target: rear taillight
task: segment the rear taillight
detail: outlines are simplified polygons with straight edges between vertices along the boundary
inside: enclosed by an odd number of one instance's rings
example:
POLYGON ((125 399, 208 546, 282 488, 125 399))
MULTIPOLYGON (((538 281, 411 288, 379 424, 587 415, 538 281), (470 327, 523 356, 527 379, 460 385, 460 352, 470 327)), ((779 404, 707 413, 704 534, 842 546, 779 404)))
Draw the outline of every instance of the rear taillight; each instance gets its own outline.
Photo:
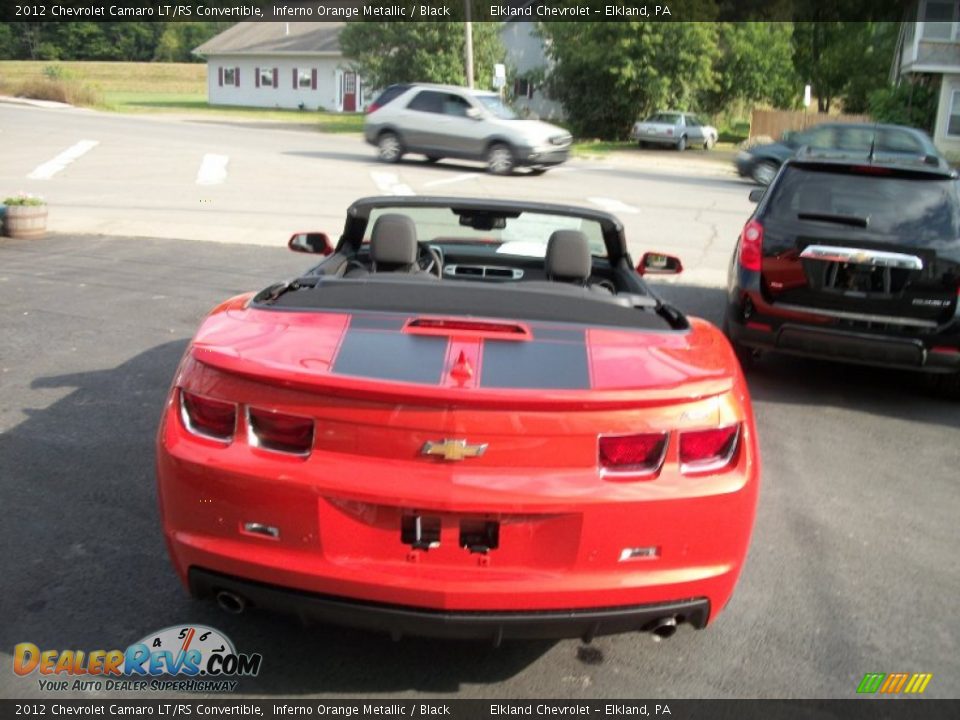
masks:
POLYGON ((730 464, 736 452, 740 434, 740 423, 725 427, 705 430, 681 432, 679 442, 681 472, 688 473, 715 471, 723 468, 730 464))
POLYGON ((182 422, 188 431, 196 435, 224 442, 230 442, 233 438, 236 429, 237 413, 237 404, 208 398, 180 389, 180 409, 182 422))
POLYGON ((599 441, 599 462, 602 472, 606 475, 627 475, 635 477, 655 474, 662 465, 666 450, 668 438, 668 433, 647 433, 643 434, 616 436, 600 436, 599 441))
POLYGON ((247 417, 249 430, 250 445, 272 451, 300 455, 309 455, 313 444, 314 424, 313 419, 248 407, 247 417))
POLYGON ((366 114, 370 114, 374 112, 380 108, 381 106, 374 102, 369 105, 366 110, 366 114))
POLYGON ((739 263, 745 270, 757 271, 761 270, 763 235, 763 227, 758 221, 751 219, 745 226, 740 236, 739 253, 739 263))

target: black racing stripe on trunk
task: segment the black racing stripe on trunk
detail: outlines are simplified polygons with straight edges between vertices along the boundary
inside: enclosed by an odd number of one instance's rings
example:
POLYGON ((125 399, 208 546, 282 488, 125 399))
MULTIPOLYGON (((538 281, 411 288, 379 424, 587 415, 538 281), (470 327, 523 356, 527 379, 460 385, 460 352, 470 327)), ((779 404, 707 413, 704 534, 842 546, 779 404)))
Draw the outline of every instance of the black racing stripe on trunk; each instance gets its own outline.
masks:
POLYGON ((402 315, 389 315, 385 314, 369 315, 356 314, 351 317, 350 326, 351 329, 367 330, 378 330, 401 331, 408 318, 402 315))
POLYGON ((577 341, 544 341, 516 342, 485 340, 483 347, 480 386, 487 388, 568 389, 589 389, 590 383, 585 333, 579 330, 576 334, 577 341))
POLYGON ((445 337, 429 337, 377 330, 356 329, 354 317, 344 337, 334 363, 333 373, 377 379, 436 385, 440 382, 449 339, 445 337))

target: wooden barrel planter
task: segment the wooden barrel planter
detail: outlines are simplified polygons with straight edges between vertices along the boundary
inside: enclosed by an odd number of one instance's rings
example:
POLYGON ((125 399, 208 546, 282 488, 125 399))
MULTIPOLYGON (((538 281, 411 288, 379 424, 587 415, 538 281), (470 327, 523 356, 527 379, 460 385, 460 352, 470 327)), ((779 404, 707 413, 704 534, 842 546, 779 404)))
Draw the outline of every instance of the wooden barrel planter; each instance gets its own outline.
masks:
POLYGON ((38 239, 43 237, 46 231, 48 209, 46 205, 7 205, 3 217, 4 234, 10 238, 29 239, 38 239))

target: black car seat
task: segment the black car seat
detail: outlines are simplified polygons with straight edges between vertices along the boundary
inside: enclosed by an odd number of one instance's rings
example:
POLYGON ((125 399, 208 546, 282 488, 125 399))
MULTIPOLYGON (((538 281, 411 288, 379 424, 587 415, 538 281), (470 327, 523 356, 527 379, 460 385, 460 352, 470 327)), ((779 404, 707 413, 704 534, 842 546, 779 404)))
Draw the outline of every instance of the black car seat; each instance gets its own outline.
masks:
POLYGON ((592 259, 588 239, 582 232, 575 230, 555 230, 549 238, 545 256, 545 271, 548 279, 555 282, 565 282, 586 287, 592 271, 592 259))
POLYGON ((419 250, 415 223, 410 217, 397 213, 389 213, 378 217, 371 232, 370 247, 370 268, 353 267, 346 273, 346 277, 353 278, 382 273, 397 273, 419 277, 436 277, 420 267, 418 263, 419 250))

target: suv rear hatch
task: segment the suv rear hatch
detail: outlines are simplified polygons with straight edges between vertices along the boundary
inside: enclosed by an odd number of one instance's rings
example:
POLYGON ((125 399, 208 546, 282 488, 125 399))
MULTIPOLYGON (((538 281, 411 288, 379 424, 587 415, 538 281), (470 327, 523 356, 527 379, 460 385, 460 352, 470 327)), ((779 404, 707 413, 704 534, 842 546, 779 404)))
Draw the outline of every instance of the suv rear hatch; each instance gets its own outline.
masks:
POLYGON ((783 310, 812 310, 864 329, 905 330, 932 329, 953 318, 960 281, 960 206, 955 179, 945 174, 869 165, 803 164, 790 165, 775 187, 759 218, 763 228, 762 282, 764 294, 771 303, 783 310))

